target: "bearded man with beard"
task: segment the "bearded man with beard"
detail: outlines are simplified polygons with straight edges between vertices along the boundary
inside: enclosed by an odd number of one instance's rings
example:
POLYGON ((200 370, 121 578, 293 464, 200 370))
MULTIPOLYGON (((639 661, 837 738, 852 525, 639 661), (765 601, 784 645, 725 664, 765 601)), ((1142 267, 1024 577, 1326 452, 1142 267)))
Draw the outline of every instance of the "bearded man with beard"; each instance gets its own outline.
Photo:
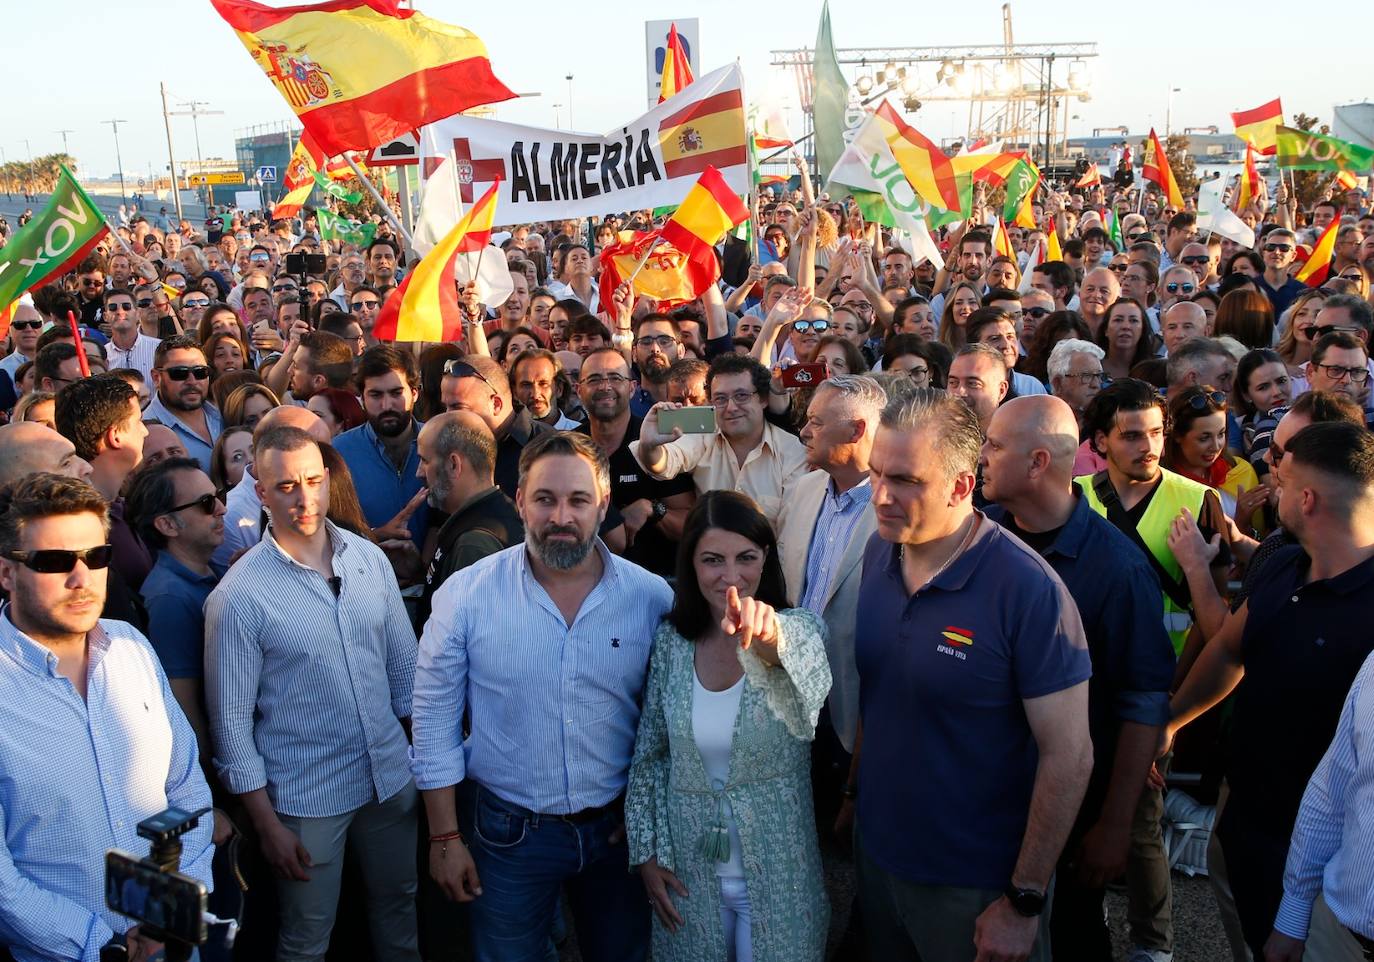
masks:
POLYGON ((468 904, 476 958, 537 958, 546 948, 560 890, 566 890, 581 951, 585 958, 638 962, 647 956, 649 903, 639 876, 629 872, 622 806, 655 629, 674 601, 665 580, 611 553, 596 535, 611 503, 610 467, 606 456, 588 436, 554 431, 530 440, 521 453, 516 503, 525 529, 525 542, 481 559, 438 589, 421 641, 413 706, 412 768, 429 817, 429 872, 450 899, 468 904), (466 711, 473 722, 466 738, 459 723, 466 711))
POLYGON ((410 539, 421 544, 428 521, 416 443, 420 425, 411 414, 418 395, 419 375, 414 355, 388 344, 381 344, 367 349, 359 359, 356 374, 367 422, 336 437, 333 445, 349 466, 366 520, 379 540, 390 538, 410 539))
POLYGON ((211 370, 195 335, 183 334, 162 340, 153 354, 153 382, 156 396, 144 411, 143 419, 157 421, 172 429, 182 443, 188 456, 198 461, 203 471, 210 472, 212 452, 223 426, 221 415, 207 399, 211 370))
POLYGON ((630 399, 629 409, 636 418, 642 418, 654 404, 668 399, 668 371, 672 364, 684 356, 683 346, 677 322, 664 313, 649 313, 636 322, 633 343, 633 360, 639 376, 638 385, 630 399))

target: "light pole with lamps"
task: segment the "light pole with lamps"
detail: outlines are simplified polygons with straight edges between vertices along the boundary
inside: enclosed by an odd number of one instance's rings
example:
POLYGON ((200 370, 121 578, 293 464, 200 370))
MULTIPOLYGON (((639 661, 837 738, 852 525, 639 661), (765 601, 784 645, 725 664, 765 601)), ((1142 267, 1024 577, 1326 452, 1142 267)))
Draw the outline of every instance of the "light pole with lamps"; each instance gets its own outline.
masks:
POLYGON ((1171 118, 1173 94, 1181 92, 1181 88, 1173 87, 1169 87, 1166 112, 1166 141, 1171 132, 1171 118))
POLYGON ((112 119, 103 121, 111 125, 114 136, 117 158, 118 171, 121 188, 121 194, 123 203, 127 205, 127 199, 118 134, 118 125, 128 121, 119 119, 112 119))

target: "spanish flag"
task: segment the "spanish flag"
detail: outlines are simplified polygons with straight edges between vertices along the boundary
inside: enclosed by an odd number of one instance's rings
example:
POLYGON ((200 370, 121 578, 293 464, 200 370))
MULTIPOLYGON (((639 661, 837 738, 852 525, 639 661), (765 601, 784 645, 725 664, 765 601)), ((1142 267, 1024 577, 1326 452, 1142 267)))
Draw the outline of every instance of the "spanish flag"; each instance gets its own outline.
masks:
POLYGON ((455 264, 459 255, 480 256, 489 243, 495 216, 499 181, 480 197, 454 228, 419 263, 387 299, 374 325, 373 336, 378 339, 392 341, 457 341, 462 339, 462 312, 458 297, 455 264))
POLYGON ((402 5, 401 0, 336 0, 278 9, 248 0, 210 0, 328 156, 349 150, 364 150, 469 108, 512 98, 516 95, 493 75, 483 42, 468 30, 433 20, 402 5))
POLYGON ((1317 242, 1303 267, 1293 277, 1312 288, 1320 287, 1329 276, 1337 234, 1342 226, 1340 217, 1334 217, 1317 242))
POLYGON ((1165 196, 1166 204, 1180 211, 1184 208, 1184 200, 1168 161, 1167 155, 1157 136, 1155 131, 1152 127, 1145 148, 1142 170, 1143 178, 1158 185, 1165 196))
POLYGON ((967 217, 971 212, 973 190, 972 186, 975 176, 989 168, 994 170, 983 174, 981 178, 996 181, 1005 180, 1005 173, 992 173, 1004 169, 1009 172, 1015 165, 1012 159, 1000 154, 965 154, 948 158, 941 148, 908 123, 888 101, 884 101, 875 114, 896 161, 917 195, 932 206, 967 217))
POLYGON ((1016 263, 1017 259, 1004 225, 1000 218, 995 218, 992 227, 992 245, 997 256, 1004 256, 1016 263))
POLYGON ((676 24, 671 24, 664 58, 660 89, 659 103, 675 95, 693 82, 689 59, 676 29, 676 24))
POLYGON ((1051 218, 1045 232, 1047 240, 1045 257, 1046 261, 1063 261, 1062 250, 1057 231, 1056 218, 1051 218))
POLYGON ((1277 150, 1277 141, 1278 127, 1284 124, 1283 113, 1280 97, 1251 110, 1235 112, 1231 114, 1237 135, 1242 139, 1253 143, 1262 155, 1274 155, 1277 150))
POLYGON ((1241 175, 1235 200, 1233 210, 1238 214, 1257 201, 1261 193, 1262 184, 1256 163, 1256 145, 1252 142, 1247 142, 1244 169, 1241 175))
POLYGON ((699 175, 711 167, 722 168, 736 167, 748 163, 748 145, 742 91, 738 85, 693 101, 660 121, 658 136, 664 162, 664 172, 667 179, 699 175))
POLYGON ((1089 165, 1088 171, 1083 174, 1075 183, 1074 187, 1083 188, 1101 185, 1100 167, 1095 163, 1089 165))

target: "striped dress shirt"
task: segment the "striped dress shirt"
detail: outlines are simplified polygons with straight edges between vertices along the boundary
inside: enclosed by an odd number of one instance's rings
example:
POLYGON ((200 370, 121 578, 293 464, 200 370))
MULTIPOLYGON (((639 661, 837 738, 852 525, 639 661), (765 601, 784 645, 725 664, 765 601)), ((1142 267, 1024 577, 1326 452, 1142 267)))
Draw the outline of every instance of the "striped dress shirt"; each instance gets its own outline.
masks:
POLYGON ((826 492, 818 514, 808 552, 804 587, 799 604, 823 619, 825 603, 838 566, 849 546, 855 530, 871 501, 872 488, 868 477, 843 493, 837 493, 832 477, 826 485, 826 492))
POLYGON ((153 382, 152 375, 155 351, 160 343, 159 339, 145 335, 140 331, 131 347, 127 350, 119 348, 112 339, 104 347, 106 359, 110 369, 132 369, 140 372, 151 390, 153 382))
POLYGON ((354 811, 370 802, 388 800, 410 783, 405 734, 399 720, 409 716, 417 646, 391 566, 380 548, 328 523, 334 575, 341 581, 338 596, 320 573, 296 561, 277 544, 270 531, 235 564, 207 600, 205 610, 205 688, 219 776, 231 793, 244 794, 265 787, 277 813, 300 817, 328 817, 354 811))
POLYGON ((538 813, 568 814, 609 803, 625 791, 654 631, 673 601, 665 580, 609 552, 598 539, 595 545, 604 566, 602 578, 585 598, 571 626, 532 573, 523 542, 483 559, 446 581, 434 595, 432 613, 421 638, 414 697, 412 767, 419 789, 444 788, 470 777, 505 800, 538 813), (461 728, 465 710, 470 712, 471 732, 464 741, 461 728))
MULTIPOLYGON (((198 763, 195 735, 176 702, 151 646, 137 630, 124 622, 102 619, 87 637, 89 662, 85 700, 58 670, 57 656, 19 630, 10 620, 7 606, 0 614, 0 801, 0 940, 19 962, 59 959, 97 960, 101 945, 133 923, 104 906, 104 852, 113 848, 142 855, 149 844, 136 834, 137 823, 172 806, 191 812, 211 805, 210 792, 198 763)), ((211 818, 184 836, 180 871, 211 885, 211 818)))
POLYGON ((1287 936, 1306 940, 1313 906, 1319 893, 1337 920, 1365 938, 1374 938, 1374 654, 1366 658, 1349 691, 1332 742, 1308 783, 1291 838, 1284 880, 1284 894, 1273 926, 1287 936))

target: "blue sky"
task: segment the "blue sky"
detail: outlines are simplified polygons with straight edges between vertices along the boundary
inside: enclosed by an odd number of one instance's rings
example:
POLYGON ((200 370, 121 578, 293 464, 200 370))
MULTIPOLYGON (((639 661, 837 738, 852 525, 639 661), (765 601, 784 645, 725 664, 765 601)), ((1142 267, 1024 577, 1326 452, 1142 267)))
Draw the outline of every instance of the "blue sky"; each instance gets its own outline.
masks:
MULTIPOLYGON (((290 119, 292 114, 206 0, 58 0, 53 4, 10 3, 6 13, 7 48, 0 60, 0 79, 7 94, 0 131, 0 148, 9 161, 35 155, 61 150, 63 127, 84 174, 106 175, 117 168, 108 118, 121 118, 120 141, 126 172, 163 171, 167 158, 157 83, 165 81, 174 99, 205 101, 225 115, 200 119, 200 138, 204 156, 233 157, 233 132, 250 124, 290 119)), ((1020 0, 1012 5, 1016 40, 1025 43, 1096 41, 1100 57, 1089 62, 1093 99, 1074 106, 1071 135, 1125 123, 1135 133, 1164 123, 1168 87, 1181 87, 1173 102, 1173 128, 1216 124, 1230 130, 1229 111, 1252 107, 1280 94, 1289 116, 1301 110, 1329 120, 1333 105, 1374 97, 1359 38, 1368 35, 1374 14, 1349 13, 1347 25, 1318 29, 1290 4, 1259 0, 1242 6, 1174 0, 1070 5, 1048 0, 1020 0), (1063 15, 1066 8, 1086 11, 1074 20, 1063 15)), ((790 78, 771 66, 770 50, 813 45, 820 8, 818 0, 788 4, 711 0, 646 0, 638 5, 544 0, 478 4, 447 0, 417 0, 421 12, 474 30, 486 43, 496 72, 513 90, 543 95, 500 107, 500 118, 553 127, 556 112, 567 126, 568 73, 574 74, 571 101, 576 128, 603 131, 645 111, 645 19, 698 17, 704 69, 740 59, 751 99, 793 89, 790 78)), ((874 5, 841 0, 831 6, 837 46, 987 44, 1001 41, 1001 4, 995 0, 874 5)), ((963 128, 967 105, 931 104, 913 119, 931 137, 946 137, 963 128)), ((177 117, 172 126, 179 159, 195 157, 191 118, 177 117)))

